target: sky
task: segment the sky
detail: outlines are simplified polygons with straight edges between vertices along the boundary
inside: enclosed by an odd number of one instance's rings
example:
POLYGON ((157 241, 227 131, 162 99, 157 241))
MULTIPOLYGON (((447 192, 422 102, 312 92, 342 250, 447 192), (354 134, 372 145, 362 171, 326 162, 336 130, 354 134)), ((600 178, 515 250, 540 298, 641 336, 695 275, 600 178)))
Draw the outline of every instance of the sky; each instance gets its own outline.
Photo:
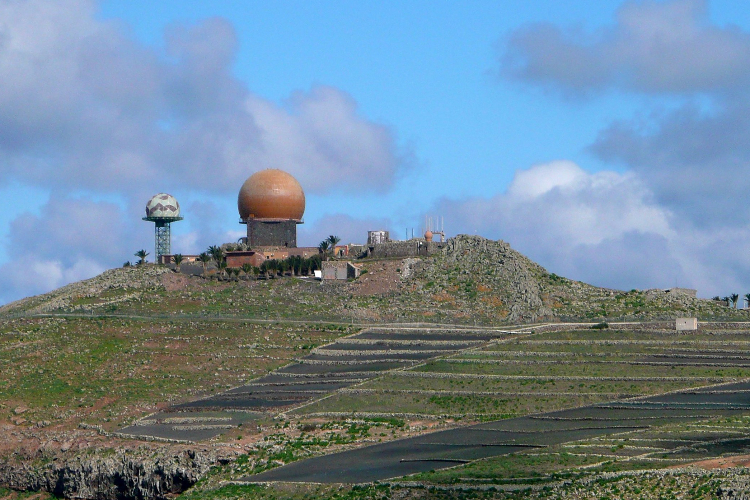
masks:
POLYGON ((298 244, 313 245, 333 233, 346 242, 363 243, 368 230, 387 229, 395 239, 423 233, 427 217, 443 219, 446 235, 473 234, 504 241, 558 275, 616 289, 694 287, 702 297, 750 293, 750 226, 746 201, 750 184, 750 13, 741 2, 726 0, 616 1, 600 0, 353 1, 41 0, 0 0, 0 304, 48 291, 134 260, 140 248, 153 253, 153 224, 141 220, 146 202, 156 193, 167 192, 178 198, 185 220, 172 225, 172 252, 190 254, 243 236, 235 199, 244 179, 265 167, 290 171, 306 190, 307 206, 298 244))

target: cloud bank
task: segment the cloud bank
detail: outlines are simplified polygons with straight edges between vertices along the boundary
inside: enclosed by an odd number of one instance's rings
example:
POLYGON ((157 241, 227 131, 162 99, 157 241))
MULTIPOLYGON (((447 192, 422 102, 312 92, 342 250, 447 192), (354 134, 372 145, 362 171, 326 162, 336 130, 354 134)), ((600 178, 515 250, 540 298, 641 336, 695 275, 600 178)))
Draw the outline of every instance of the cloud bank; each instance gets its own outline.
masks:
MULTIPOLYGON (((381 192, 390 188, 401 171, 408 167, 407 152, 400 150, 393 130, 362 115, 354 98, 341 89, 323 85, 292 93, 284 103, 274 103, 255 94, 232 74, 239 43, 232 24, 222 18, 207 19, 193 25, 173 25, 165 31, 163 48, 148 47, 136 41, 122 24, 97 19, 97 4, 92 0, 0 0, 0 141, 0 186, 13 182, 39 187, 52 193, 49 201, 38 210, 52 218, 40 219, 25 213, 11 226, 5 248, 10 256, 23 252, 25 261, 35 262, 33 272, 23 272, 10 264, 0 267, 0 302, 44 291, 122 263, 134 250, 123 251, 143 224, 135 217, 144 202, 158 190, 200 192, 213 196, 233 197, 244 180, 257 170, 280 167, 296 176, 309 193, 322 194, 348 189, 381 192), (120 197, 130 206, 127 213, 115 206, 93 206, 70 195, 73 191, 120 197), (91 214, 110 214, 108 222, 91 214)), ((236 232, 197 227, 180 241, 189 251, 221 240, 208 239, 234 237, 236 232)), ((193 206, 201 216, 215 211, 206 203, 193 206)))
POLYGON ((511 34, 501 61, 503 73, 509 77, 574 93, 582 93, 613 88, 650 93, 734 92, 745 89, 750 81, 750 35, 735 26, 719 27, 710 23, 707 0, 674 0, 670 1, 627 1, 618 9, 615 25, 588 34, 579 28, 564 30, 552 24, 534 24, 511 34))
POLYGON ((0 179, 13 179, 55 189, 68 188, 121 192, 158 183, 217 192, 232 190, 255 171, 270 167, 285 168, 298 177, 311 192, 321 193, 356 184, 370 190, 388 189, 402 164, 392 131, 359 115, 355 99, 337 88, 322 86, 294 93, 282 106, 255 95, 231 74, 238 46, 235 30, 225 19, 208 19, 191 26, 175 26, 166 31, 164 51, 143 46, 127 36, 123 28, 114 23, 95 20, 95 3, 81 0, 0 1, 0 143, 0 179))
POLYGON ((466 202, 506 209, 529 227, 530 237, 513 220, 498 220, 496 231, 522 242, 522 247, 551 267, 578 278, 620 288, 682 285, 698 287, 703 295, 740 292, 750 286, 750 260, 745 256, 750 245, 745 200, 750 184, 750 95, 750 33, 736 26, 711 23, 707 0, 646 1, 624 1, 611 25, 592 31, 546 24, 530 24, 507 35, 499 60, 500 75, 531 88, 539 88, 564 97, 594 101, 604 94, 646 96, 635 116, 616 119, 602 129, 587 150, 604 162, 625 170, 625 174, 610 172, 587 174, 554 164, 531 169, 518 176, 507 193, 492 199, 466 202), (515 195, 518 190, 530 192, 537 215, 515 195), (550 182, 557 187, 541 193, 550 182), (559 254, 553 243, 562 244, 559 254), (553 172, 542 176, 544 167, 553 172), (534 178, 525 183, 523 175, 534 178))
POLYGON ((747 225, 732 230, 712 228, 708 230, 696 227, 658 203, 653 193, 637 174, 607 171, 588 173, 570 161, 554 161, 517 172, 506 192, 489 198, 472 198, 460 200, 442 199, 433 210, 445 214, 450 228, 464 228, 473 233, 510 242, 512 246, 557 274, 614 289, 689 287, 698 289, 702 296, 725 295, 731 290, 741 291, 750 280, 750 229, 747 225))

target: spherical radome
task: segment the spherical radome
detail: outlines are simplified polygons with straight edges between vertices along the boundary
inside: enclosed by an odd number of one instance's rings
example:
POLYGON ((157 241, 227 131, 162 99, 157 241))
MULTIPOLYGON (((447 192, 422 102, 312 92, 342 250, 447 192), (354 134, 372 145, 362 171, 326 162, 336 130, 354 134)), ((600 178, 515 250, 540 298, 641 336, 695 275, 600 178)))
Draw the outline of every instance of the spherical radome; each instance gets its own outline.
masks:
POLYGON ((153 196, 148 202, 146 206, 146 217, 163 217, 168 218, 180 216, 180 209, 179 204, 173 196, 165 193, 160 193, 153 196))
POLYGON ((238 209, 241 220, 256 219, 264 219, 301 220, 305 209, 305 195, 299 182, 291 175, 286 172, 275 169, 269 169, 254 173, 243 183, 238 196, 238 209))

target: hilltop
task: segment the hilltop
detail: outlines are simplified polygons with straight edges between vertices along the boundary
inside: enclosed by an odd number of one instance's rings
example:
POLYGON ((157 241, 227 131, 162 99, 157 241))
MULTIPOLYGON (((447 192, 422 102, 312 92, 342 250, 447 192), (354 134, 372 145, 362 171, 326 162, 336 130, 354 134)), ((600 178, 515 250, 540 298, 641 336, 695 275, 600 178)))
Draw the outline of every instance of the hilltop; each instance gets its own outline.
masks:
POLYGON ((131 315, 226 316, 246 318, 368 322, 394 321, 478 324, 518 323, 555 320, 571 321, 638 320, 665 319, 688 315, 704 319, 723 318, 748 318, 747 312, 733 310, 720 303, 666 290, 620 291, 602 288, 557 276, 511 248, 508 243, 461 235, 451 239, 438 254, 427 257, 399 259, 360 260, 364 273, 355 281, 321 283, 308 278, 286 277, 259 280, 246 278, 227 281, 175 273, 167 267, 148 265, 109 270, 94 278, 71 284, 49 293, 15 302, 0 308, 0 314, 78 313, 131 315))

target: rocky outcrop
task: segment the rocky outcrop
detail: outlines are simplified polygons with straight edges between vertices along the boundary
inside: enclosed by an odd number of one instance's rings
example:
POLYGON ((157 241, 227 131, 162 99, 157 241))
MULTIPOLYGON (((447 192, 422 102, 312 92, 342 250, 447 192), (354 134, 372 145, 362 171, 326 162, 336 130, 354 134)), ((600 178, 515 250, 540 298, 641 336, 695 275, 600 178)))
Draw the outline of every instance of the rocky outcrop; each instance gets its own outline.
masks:
POLYGON ((489 309, 498 310, 499 319, 513 322, 520 321, 534 321, 555 316, 550 307, 543 301, 539 278, 547 273, 544 269, 513 249, 506 242, 489 240, 478 236, 460 235, 448 240, 442 251, 434 257, 434 261, 412 272, 414 281, 422 285, 421 294, 435 296, 444 293, 457 301, 457 307, 489 309))
POLYGON ((163 499, 184 491, 195 483, 214 465, 227 460, 210 449, 173 449, 163 447, 158 449, 148 448, 138 450, 126 449, 115 450, 109 449, 67 458, 61 456, 49 457, 42 460, 24 460, 20 457, 0 462, 0 484, 11 489, 26 491, 46 491, 59 497, 102 500, 163 499))

